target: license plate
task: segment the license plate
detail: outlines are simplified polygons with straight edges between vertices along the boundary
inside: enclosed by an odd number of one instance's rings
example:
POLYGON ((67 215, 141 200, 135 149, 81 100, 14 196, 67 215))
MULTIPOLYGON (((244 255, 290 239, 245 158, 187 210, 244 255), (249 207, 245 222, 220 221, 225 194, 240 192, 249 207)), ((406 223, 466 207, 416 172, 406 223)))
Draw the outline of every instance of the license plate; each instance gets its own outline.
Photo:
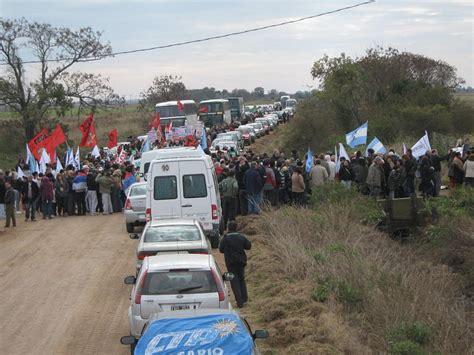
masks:
POLYGON ((173 305, 175 306, 171 306, 171 311, 186 310, 190 309, 190 305, 173 305))
POLYGON ((137 218, 141 219, 145 219, 145 215, 143 214, 141 214, 137 216, 139 217, 137 218))

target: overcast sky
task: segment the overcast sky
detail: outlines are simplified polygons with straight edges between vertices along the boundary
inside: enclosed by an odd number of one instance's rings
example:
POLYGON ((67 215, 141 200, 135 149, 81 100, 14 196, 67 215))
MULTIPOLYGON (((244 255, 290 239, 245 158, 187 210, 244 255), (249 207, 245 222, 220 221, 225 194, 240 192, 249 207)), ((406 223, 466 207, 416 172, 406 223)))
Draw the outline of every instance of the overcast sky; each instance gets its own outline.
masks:
MULTIPOLYGON (((465 79, 468 85, 474 86, 473 69, 473 0, 422 1, 380 0, 374 3, 344 12, 282 27, 235 37, 181 47, 128 55, 77 65, 75 69, 107 75, 118 94, 135 97, 150 85, 154 76, 168 73, 181 75, 188 88, 214 87, 218 89, 246 88, 251 90, 257 86, 262 86, 267 90, 274 88, 290 92, 315 87, 310 75, 312 63, 326 53, 334 57, 342 52, 352 56, 362 55, 366 49, 376 45, 389 46, 443 60, 456 67, 460 76, 465 79)), ((110 42, 114 51, 135 49, 195 39, 298 18, 354 4, 360 1, 325 1, 293 0, 289 1, 243 0, 188 1, 182 0, 115 1, 111 0, 0 0, 0 17, 12 19, 24 16, 28 19, 76 29, 87 26, 104 32, 104 38, 110 42)))

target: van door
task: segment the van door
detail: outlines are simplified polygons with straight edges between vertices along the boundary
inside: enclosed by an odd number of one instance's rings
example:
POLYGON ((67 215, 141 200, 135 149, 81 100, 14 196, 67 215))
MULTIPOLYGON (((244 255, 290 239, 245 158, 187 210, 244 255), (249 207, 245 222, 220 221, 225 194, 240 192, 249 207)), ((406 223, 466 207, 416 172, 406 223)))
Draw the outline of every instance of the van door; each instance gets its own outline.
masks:
POLYGON ((192 160, 188 161, 181 161, 180 163, 181 181, 179 182, 182 186, 181 200, 182 218, 192 218, 196 219, 202 223, 205 229, 209 229, 209 224, 211 221, 211 200, 208 177, 206 166, 204 160, 192 160))
POLYGON ((179 177, 180 175, 179 163, 175 161, 161 161, 152 163, 152 173, 148 176, 153 180, 149 182, 154 186, 151 193, 151 220, 169 218, 181 218, 181 197, 179 177))

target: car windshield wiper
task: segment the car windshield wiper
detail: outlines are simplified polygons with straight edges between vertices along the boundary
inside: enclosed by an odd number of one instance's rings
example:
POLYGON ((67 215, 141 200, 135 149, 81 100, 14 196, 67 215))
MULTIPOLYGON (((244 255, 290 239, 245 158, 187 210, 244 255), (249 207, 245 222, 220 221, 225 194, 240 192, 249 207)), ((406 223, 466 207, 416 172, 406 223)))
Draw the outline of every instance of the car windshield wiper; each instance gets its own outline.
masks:
POLYGON ((178 290, 178 293, 181 293, 189 291, 196 289, 198 289, 202 287, 202 285, 198 285, 200 286, 194 286, 185 288, 178 290))

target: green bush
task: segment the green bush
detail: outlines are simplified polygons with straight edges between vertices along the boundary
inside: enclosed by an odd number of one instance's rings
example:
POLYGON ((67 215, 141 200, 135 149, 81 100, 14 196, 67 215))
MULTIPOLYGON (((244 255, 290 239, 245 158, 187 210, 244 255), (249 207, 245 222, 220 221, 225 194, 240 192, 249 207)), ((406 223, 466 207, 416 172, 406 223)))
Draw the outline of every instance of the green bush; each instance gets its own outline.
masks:
POLYGON ((419 345, 409 340, 404 340, 406 341, 402 341, 391 344, 389 348, 389 352, 390 354, 403 355, 421 355, 425 354, 425 353, 419 345))
POLYGON ((416 322, 409 323, 403 322, 391 328, 387 333, 387 339, 389 346, 390 352, 394 354, 423 354, 422 346, 428 344, 431 338, 431 328, 423 322, 414 321, 416 322))
POLYGON ((363 300, 363 293, 362 289, 361 289, 347 281, 343 280, 338 280, 336 287, 336 293, 337 297, 340 302, 350 306, 357 306, 361 304, 363 300))
POLYGON ((332 289, 332 285, 330 279, 327 279, 323 281, 313 290, 312 297, 314 301, 325 303, 328 300, 332 289))

